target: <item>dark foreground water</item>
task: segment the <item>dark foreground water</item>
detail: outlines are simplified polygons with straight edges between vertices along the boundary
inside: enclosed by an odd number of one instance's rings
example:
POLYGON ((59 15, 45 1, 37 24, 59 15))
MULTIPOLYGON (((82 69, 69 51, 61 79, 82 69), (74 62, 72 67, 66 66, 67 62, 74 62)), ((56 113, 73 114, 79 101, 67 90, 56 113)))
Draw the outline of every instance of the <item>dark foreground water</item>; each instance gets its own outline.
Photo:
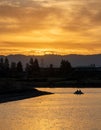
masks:
POLYGON ((95 88, 89 89, 82 89, 85 94, 83 95, 77 95, 71 94, 77 89, 62 88, 58 88, 52 89, 54 88, 50 88, 44 89, 46 88, 42 88, 39 90, 51 91, 49 92, 53 92, 56 94, 42 96, 24 100, 13 102, 4 103, 0 104, 0 130, 101 130, 101 89, 93 89, 95 88))

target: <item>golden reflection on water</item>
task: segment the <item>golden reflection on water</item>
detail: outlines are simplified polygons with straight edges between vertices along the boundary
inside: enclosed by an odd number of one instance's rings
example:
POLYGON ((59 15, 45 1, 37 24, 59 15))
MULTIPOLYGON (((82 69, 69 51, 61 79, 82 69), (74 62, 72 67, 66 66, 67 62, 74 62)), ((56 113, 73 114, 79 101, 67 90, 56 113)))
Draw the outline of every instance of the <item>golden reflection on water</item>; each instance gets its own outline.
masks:
MULTIPOLYGON (((48 91, 55 92, 55 94, 51 95, 47 95, 29 99, 24 100, 15 102, 11 102, 2 104, 0 104, 0 130, 100 130, 101 126, 100 121, 101 123, 101 89, 98 90, 94 89, 85 89, 83 90, 86 94, 79 96, 72 94, 75 90, 73 89, 66 89, 60 88, 58 89, 45 89, 48 91)), ((40 90, 45 90, 44 88, 40 90)))

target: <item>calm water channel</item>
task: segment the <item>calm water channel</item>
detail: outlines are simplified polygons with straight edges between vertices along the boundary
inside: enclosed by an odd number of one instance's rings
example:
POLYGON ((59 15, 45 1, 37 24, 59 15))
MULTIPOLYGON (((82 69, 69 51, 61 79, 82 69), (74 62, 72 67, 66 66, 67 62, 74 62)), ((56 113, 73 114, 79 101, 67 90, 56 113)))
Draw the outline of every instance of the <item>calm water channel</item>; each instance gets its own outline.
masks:
POLYGON ((1 103, 0 106, 0 130, 101 130, 101 89, 93 89, 95 88, 87 89, 82 89, 82 90, 85 94, 80 96, 72 94, 76 89, 68 88, 58 88, 52 89, 54 88, 50 88, 44 89, 46 88, 42 88, 39 90, 44 90, 52 92, 56 93, 55 94, 42 96, 23 100, 5 103, 1 103))

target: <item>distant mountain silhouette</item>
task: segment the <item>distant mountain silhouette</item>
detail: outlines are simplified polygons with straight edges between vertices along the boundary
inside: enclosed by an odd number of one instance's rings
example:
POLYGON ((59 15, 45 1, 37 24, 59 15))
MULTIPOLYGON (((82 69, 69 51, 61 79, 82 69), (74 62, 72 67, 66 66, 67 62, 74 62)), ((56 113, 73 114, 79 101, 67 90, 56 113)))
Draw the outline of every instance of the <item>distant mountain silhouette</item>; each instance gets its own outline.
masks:
MULTIPOLYGON (((25 65, 29 60, 31 57, 33 57, 33 59, 37 58, 39 62, 40 66, 47 67, 51 64, 53 64, 54 67, 59 67, 60 65, 60 63, 62 59, 67 60, 70 62, 73 67, 78 66, 88 66, 92 64, 95 64, 97 66, 101 66, 101 54, 91 55, 78 55, 74 54, 61 56, 62 55, 51 55, 37 56, 28 56, 22 55, 18 54, 20 55, 9 55, 7 56, 10 62, 15 61, 13 62, 18 62, 19 60, 22 61, 23 65, 25 66, 25 65)), ((3 57, 3 58, 6 56, 1 55, 0 58, 3 57)))

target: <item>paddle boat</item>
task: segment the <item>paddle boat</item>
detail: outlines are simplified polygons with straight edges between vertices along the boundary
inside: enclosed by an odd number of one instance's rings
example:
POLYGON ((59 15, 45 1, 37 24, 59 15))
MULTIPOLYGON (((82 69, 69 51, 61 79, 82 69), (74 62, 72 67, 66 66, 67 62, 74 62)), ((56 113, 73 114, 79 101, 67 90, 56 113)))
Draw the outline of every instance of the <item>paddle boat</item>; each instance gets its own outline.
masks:
POLYGON ((73 93, 76 94, 84 94, 81 90, 77 90, 73 93))

